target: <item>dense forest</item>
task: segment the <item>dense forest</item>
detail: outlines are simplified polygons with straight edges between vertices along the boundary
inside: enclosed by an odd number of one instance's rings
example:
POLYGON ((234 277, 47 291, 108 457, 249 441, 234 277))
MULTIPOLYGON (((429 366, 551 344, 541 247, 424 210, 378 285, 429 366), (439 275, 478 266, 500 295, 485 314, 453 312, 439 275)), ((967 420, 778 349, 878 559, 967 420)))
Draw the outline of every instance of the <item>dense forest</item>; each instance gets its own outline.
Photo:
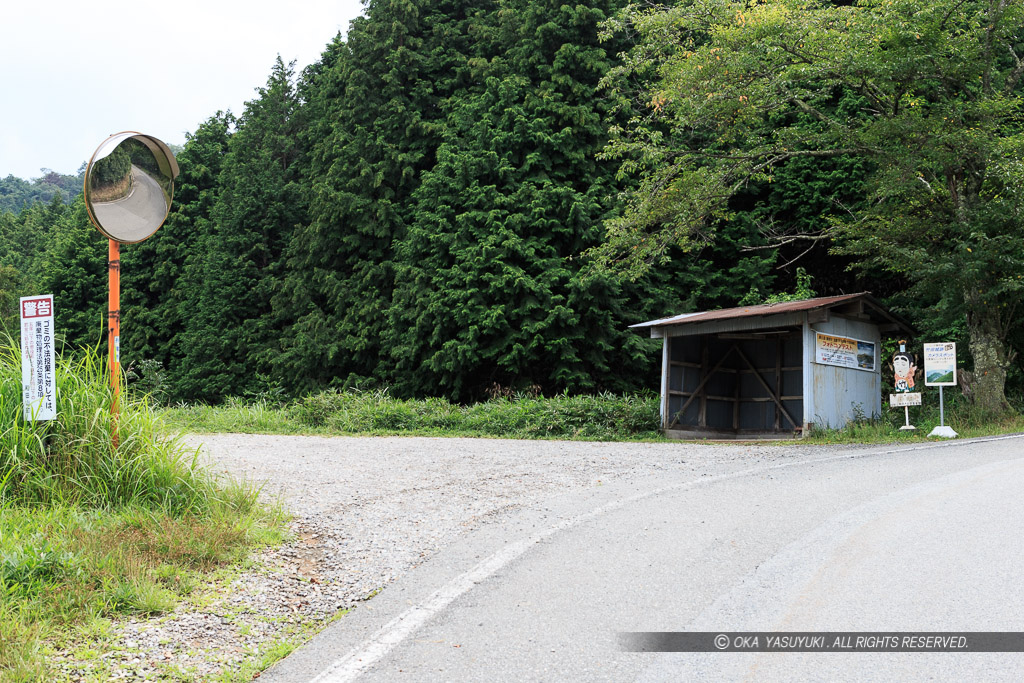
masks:
POLYGON ((26 180, 9 175, 5 178, 0 178, 0 213, 18 213, 36 203, 48 203, 59 194, 65 201, 69 201, 82 192, 85 168, 84 162, 77 175, 73 176, 61 174, 46 168, 41 169, 42 176, 31 180, 26 180))
MULTIPOLYGON (((690 311, 753 303, 794 290, 821 296, 869 290, 918 327, 923 341, 953 340, 970 349, 972 309, 946 289, 924 286, 916 272, 874 255, 864 225, 890 220, 893 231, 923 230, 877 211, 880 160, 858 152, 880 148, 876 141, 792 154, 793 145, 825 135, 828 116, 872 117, 857 87, 831 83, 826 95, 795 100, 805 108, 767 106, 746 117, 734 105, 758 94, 757 85, 708 115, 732 121, 729 132, 673 113, 679 56, 713 48, 721 33, 676 21, 651 24, 655 9, 638 13, 617 0, 575 4, 537 0, 369 0, 363 14, 301 74, 280 59, 240 114, 216 112, 196 127, 176 157, 181 170, 167 222, 151 239, 122 247, 122 362, 137 375, 158 373, 169 400, 218 401, 230 396, 295 395, 330 387, 387 387, 398 396, 441 396, 466 401, 509 390, 578 393, 656 388, 657 348, 627 327, 633 323, 690 311), (754 144, 777 145, 771 166, 742 175, 714 164, 755 157, 754 144), (680 150, 701 150, 699 161, 658 185, 659 168, 683 169, 680 150), (704 206, 707 178, 730 187, 704 206), (642 244, 640 262, 620 256, 642 244), (680 222, 687 211, 700 212, 700 221, 680 222)), ((0 318, 12 332, 18 296, 52 291, 64 340, 71 348, 103 342, 107 243, 89 223, 79 188, 49 174, 31 182, 8 177, 0 185, 0 318)), ((999 323, 1008 392, 1019 394, 1022 374, 1015 350, 1024 346, 1021 325, 1007 307, 999 323)), ((697 6, 738 26, 736 2, 705 0, 677 5, 697 6)), ((987 218, 1019 233, 1020 206, 987 218)), ((932 278, 957 277, 955 270, 929 271, 932 278)), ((1019 268, 996 260, 971 267, 1019 268)), ((850 3, 823 3, 830 10, 848 10, 850 3)), ((975 250, 989 238, 975 228, 975 250)))

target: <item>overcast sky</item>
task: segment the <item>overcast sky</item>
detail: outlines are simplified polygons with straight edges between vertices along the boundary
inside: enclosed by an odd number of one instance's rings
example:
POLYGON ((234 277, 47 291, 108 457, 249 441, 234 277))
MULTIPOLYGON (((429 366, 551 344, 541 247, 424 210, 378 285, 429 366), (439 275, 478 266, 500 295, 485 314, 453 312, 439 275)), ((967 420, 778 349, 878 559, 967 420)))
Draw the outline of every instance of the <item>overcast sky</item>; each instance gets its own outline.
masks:
POLYGON ((39 177, 41 167, 72 175, 108 135, 125 130, 140 131, 172 144, 184 144, 186 134, 220 109, 241 114, 245 102, 255 98, 255 89, 265 85, 278 53, 286 63, 295 59, 297 71, 316 60, 336 33, 346 33, 350 20, 362 12, 361 0, 298 0, 289 4, 278 0, 172 0, 164 3, 147 0, 26 0, 5 2, 0 24, 0 178, 12 174, 26 179, 39 177))

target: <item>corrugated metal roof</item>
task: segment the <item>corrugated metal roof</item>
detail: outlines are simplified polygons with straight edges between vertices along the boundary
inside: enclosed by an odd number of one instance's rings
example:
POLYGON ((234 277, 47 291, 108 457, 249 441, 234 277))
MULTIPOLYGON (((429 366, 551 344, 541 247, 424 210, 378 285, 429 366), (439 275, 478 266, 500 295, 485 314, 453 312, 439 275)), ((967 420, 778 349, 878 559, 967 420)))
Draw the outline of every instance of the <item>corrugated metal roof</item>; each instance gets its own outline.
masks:
POLYGON ((631 325, 632 328, 645 328, 680 325, 719 320, 753 317, 762 317, 785 313, 799 312, 831 307, 841 304, 863 299, 890 319, 896 318, 868 293, 861 293, 783 302, 685 314, 631 325))

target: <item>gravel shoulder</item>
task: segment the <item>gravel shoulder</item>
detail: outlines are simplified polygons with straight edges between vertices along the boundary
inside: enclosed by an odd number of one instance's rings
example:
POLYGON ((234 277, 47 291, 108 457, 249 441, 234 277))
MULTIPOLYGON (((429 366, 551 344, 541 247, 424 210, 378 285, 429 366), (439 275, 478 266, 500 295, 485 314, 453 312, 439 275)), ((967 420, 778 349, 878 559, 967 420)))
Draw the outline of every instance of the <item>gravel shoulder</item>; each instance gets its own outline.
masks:
POLYGON ((244 479, 262 487, 262 496, 292 512, 293 540, 256 558, 253 567, 232 577, 226 588, 201 593, 201 599, 183 602, 172 614, 114 624, 106 638, 102 666, 67 656, 60 667, 68 677, 159 678, 206 679, 251 666, 278 642, 299 643, 323 627, 340 612, 366 600, 470 531, 508 519, 511 515, 559 495, 613 482, 652 478, 664 473, 676 476, 722 474, 763 464, 837 452, 837 447, 778 444, 607 443, 410 437, 315 437, 221 434, 187 436, 185 443, 200 450, 200 462, 219 475, 244 479))

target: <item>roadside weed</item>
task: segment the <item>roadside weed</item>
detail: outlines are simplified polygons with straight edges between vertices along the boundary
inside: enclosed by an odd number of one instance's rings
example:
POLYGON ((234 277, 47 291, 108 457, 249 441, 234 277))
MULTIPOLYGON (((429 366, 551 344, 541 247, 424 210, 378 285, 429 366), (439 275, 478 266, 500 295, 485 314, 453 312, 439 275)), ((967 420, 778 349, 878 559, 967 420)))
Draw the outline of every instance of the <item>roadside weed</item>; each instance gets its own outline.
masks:
POLYGON ((197 454, 162 432, 148 402, 122 394, 118 447, 112 442, 111 395, 103 365, 94 349, 56 359, 57 419, 49 422, 26 422, 22 417, 20 355, 13 342, 0 343, 0 680, 50 680, 44 650, 74 641, 77 629, 95 630, 104 619, 166 612, 198 585, 198 573, 242 559, 254 548, 283 537, 283 513, 258 506, 256 489, 236 483, 219 481, 198 465, 197 454))

